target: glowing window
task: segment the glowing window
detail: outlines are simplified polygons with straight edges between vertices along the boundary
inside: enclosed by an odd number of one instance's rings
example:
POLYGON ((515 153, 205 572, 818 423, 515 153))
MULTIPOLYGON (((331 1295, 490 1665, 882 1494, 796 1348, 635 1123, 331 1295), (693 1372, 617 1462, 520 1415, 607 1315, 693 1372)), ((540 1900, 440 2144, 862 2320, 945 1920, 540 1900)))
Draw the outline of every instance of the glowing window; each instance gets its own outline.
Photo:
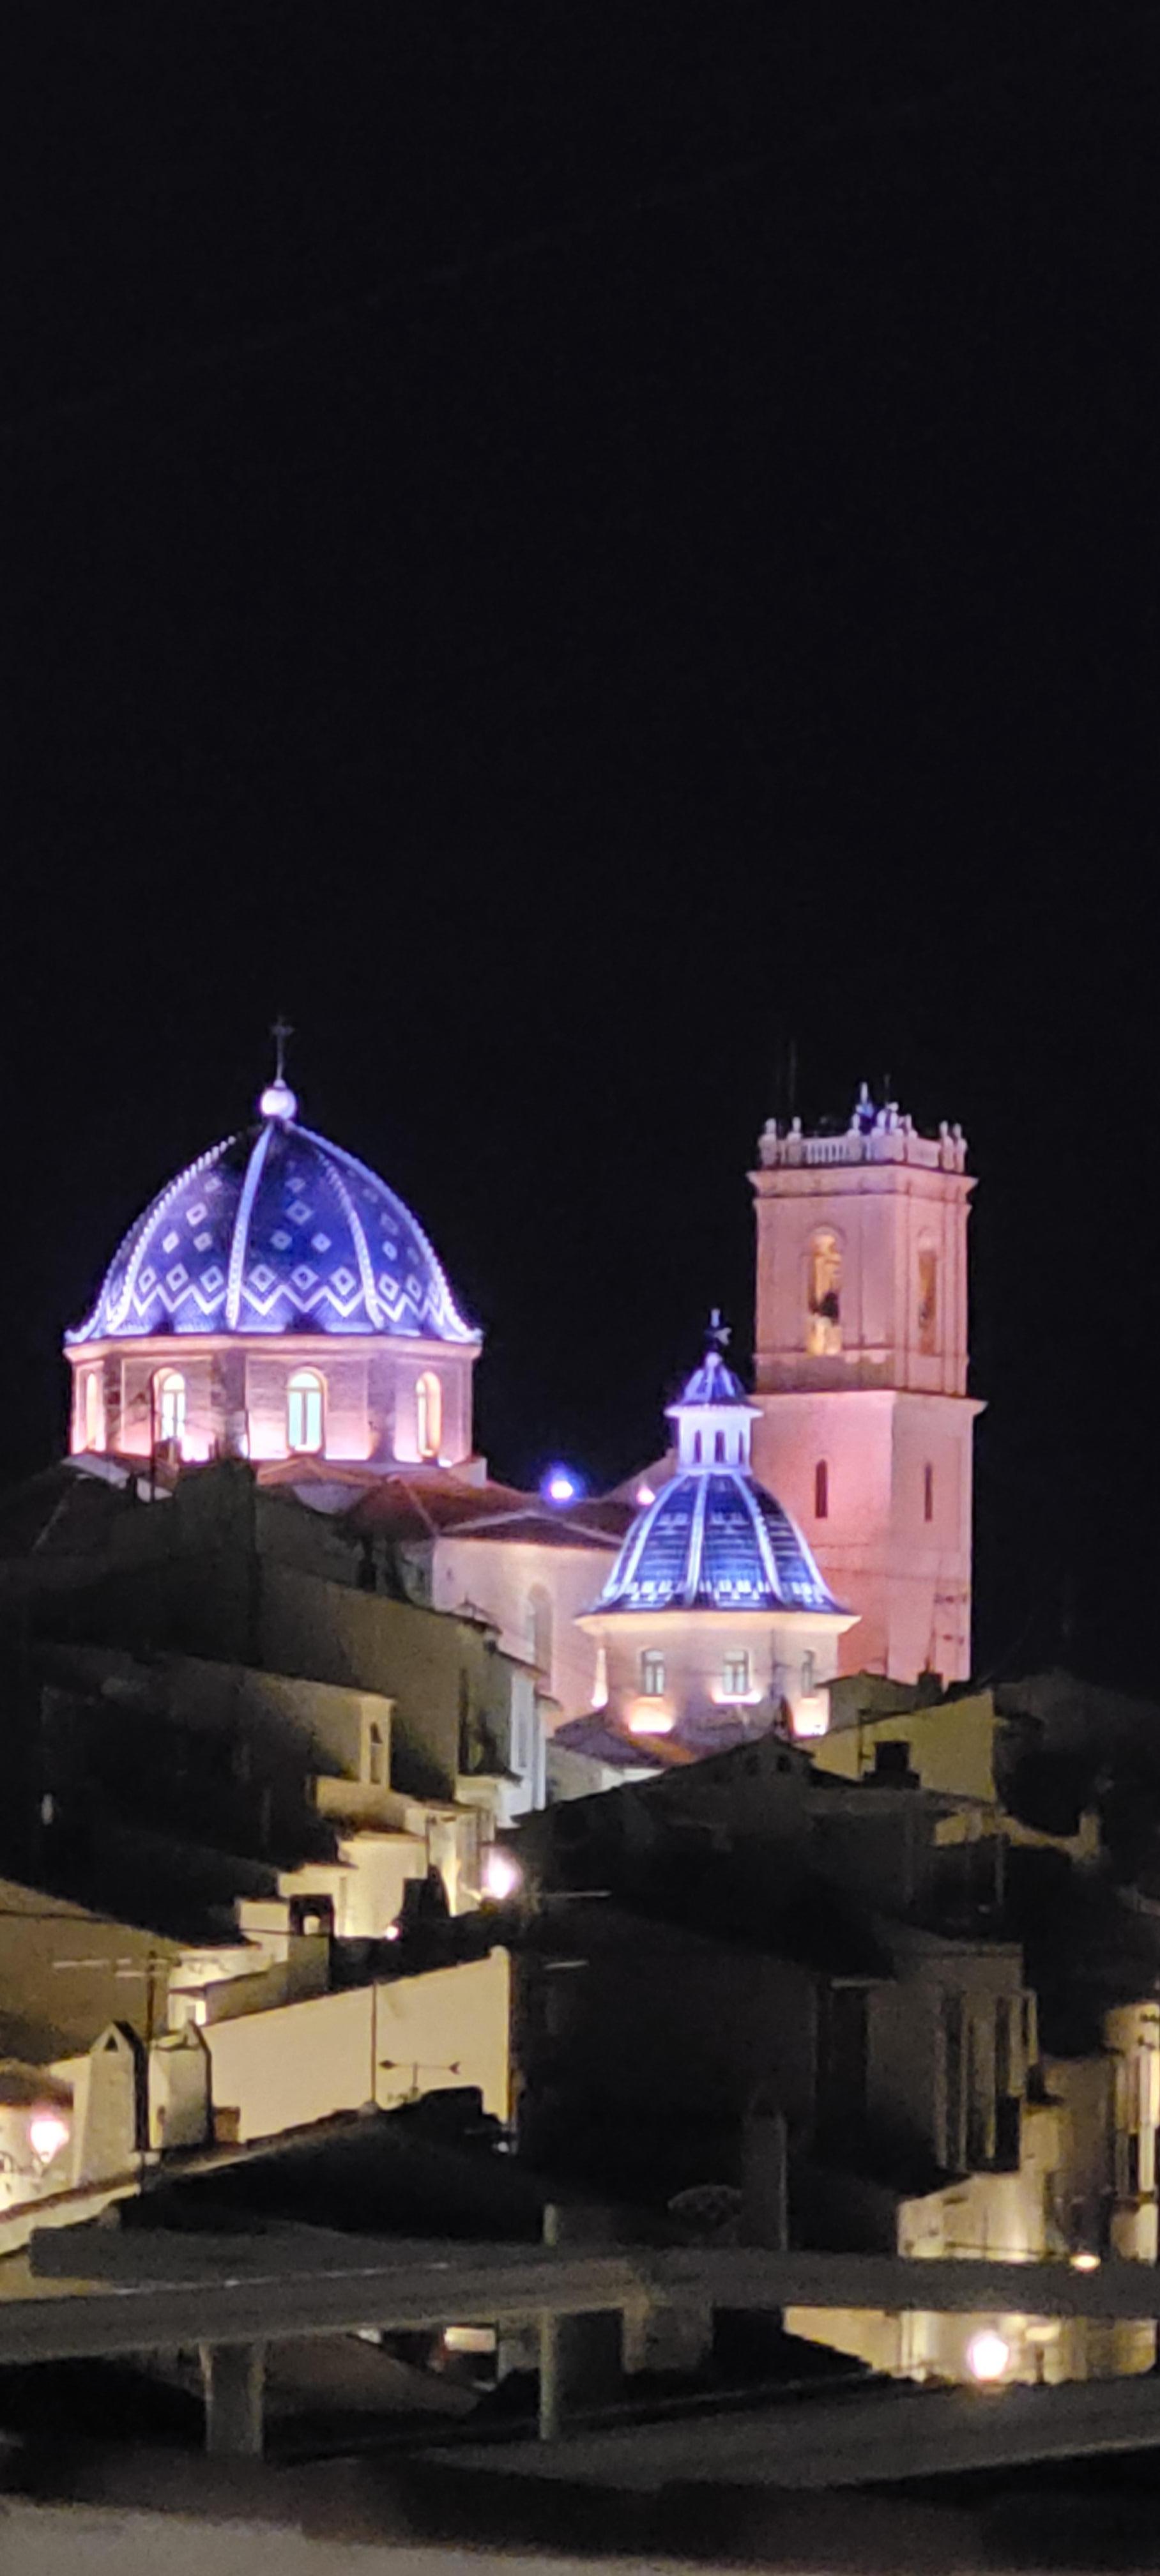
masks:
POLYGON ((305 1454, 321 1452, 323 1444, 323 1382, 316 1370, 299 1369, 290 1377, 287 1388, 287 1442, 291 1452, 305 1454))
POLYGON ((84 1447, 89 1450, 99 1448, 101 1432, 101 1388, 99 1374, 95 1371, 88 1371, 84 1380, 84 1447))
POLYGON ((812 1651, 807 1651, 803 1654, 801 1672, 801 1688, 803 1696, 810 1696, 814 1693, 816 1676, 816 1658, 812 1651))
POLYGON ((747 1651, 739 1650, 725 1654, 723 1662, 723 1690, 726 1697, 741 1698, 748 1694, 750 1686, 750 1657, 747 1651))
POLYGON ((917 1328, 919 1353, 925 1355, 935 1355, 937 1346, 938 1255, 934 1245, 921 1245, 918 1254, 918 1279, 917 1328))
POLYGON ((924 1467, 924 1522, 931 1523, 934 1517, 934 1473, 932 1464, 928 1462, 924 1467))
POLYGON ((422 1458, 436 1458, 439 1453, 442 1431, 442 1391, 439 1379, 434 1373, 427 1371, 419 1377, 416 1387, 416 1434, 418 1454, 422 1458))
POLYGON ((173 1370, 164 1372, 155 1380, 156 1436, 160 1442, 181 1444, 183 1440, 186 1408, 186 1385, 182 1373, 173 1370))
POLYGON ((658 1697, 663 1695, 665 1687, 665 1665, 663 1655, 655 1650, 644 1650, 640 1659, 641 1693, 647 1697, 658 1697))
POLYGON ((820 1521, 828 1518, 829 1500, 828 1477, 828 1462, 824 1459, 816 1462, 814 1480, 814 1517, 820 1521))
POLYGON ((810 1249, 808 1285, 807 1348, 810 1355, 821 1356, 840 1352, 842 1347, 840 1300, 842 1273, 842 1254, 834 1232, 823 1230, 814 1235, 810 1249))

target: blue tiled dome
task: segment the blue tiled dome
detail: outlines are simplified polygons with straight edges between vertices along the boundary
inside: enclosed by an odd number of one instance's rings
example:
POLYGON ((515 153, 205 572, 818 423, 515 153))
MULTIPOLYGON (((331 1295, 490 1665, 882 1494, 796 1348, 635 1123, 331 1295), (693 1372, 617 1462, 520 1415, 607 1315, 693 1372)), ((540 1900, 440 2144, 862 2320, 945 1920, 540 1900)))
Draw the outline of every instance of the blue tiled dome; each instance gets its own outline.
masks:
POLYGON ((667 1408, 679 1434, 679 1471, 639 1513, 626 1537, 597 1606, 601 1612, 684 1609, 820 1612, 846 1616, 825 1585, 806 1541, 779 1502, 754 1478, 749 1461, 752 1420, 759 1411, 721 1355, 719 1318, 715 1315, 708 1349, 677 1400, 667 1408))
POLYGON ((839 1611, 800 1532, 777 1500, 745 1469, 713 1467, 676 1475, 634 1521, 602 1593, 601 1611, 678 1609, 839 1611))
POLYGON ((214 1146, 168 1185, 131 1228, 116 1253, 90 1319, 67 1339, 74 1344, 163 1333, 225 1332, 279 1334, 295 1331, 416 1336, 458 1343, 476 1338, 459 1314, 438 1259, 414 1217, 380 1178, 352 1156, 297 1123, 293 1094, 279 1082, 262 1095, 263 1123, 214 1146))

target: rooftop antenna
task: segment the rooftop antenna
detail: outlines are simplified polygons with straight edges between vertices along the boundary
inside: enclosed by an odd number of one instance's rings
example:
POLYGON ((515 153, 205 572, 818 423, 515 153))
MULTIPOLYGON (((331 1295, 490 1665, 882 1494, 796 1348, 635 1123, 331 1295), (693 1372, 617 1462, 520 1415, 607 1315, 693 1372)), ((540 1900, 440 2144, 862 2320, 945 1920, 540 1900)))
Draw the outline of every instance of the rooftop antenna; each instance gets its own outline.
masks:
POLYGON ((796 1037, 792 1036, 788 1039, 787 1062, 787 1123, 791 1123, 797 1111, 798 1063, 798 1053, 796 1037))

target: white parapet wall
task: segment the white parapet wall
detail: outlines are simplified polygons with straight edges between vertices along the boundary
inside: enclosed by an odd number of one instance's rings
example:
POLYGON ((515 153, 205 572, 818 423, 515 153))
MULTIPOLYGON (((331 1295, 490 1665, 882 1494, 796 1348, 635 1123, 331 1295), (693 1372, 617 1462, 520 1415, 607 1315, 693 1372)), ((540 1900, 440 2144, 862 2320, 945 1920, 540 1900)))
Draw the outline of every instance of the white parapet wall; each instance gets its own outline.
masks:
POLYGON ((316 1998, 210 2025, 202 2033, 211 2056, 214 2111, 236 2111, 239 2139, 261 2138, 373 2102, 387 2110, 424 2093, 477 2085, 487 2112, 506 2120, 510 2106, 510 1958, 499 1948, 481 1960, 316 1998))

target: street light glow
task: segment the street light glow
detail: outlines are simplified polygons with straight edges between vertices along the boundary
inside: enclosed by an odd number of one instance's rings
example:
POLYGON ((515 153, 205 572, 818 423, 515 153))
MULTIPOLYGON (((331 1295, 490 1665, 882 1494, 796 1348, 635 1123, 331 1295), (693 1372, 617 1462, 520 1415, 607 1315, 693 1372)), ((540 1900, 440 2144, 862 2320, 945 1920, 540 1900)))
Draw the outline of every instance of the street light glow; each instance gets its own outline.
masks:
POLYGON ((487 1853, 483 1871, 484 1892, 491 1898, 502 1901, 512 1896, 521 1883, 522 1872, 519 1864, 511 1854, 493 1845, 487 1853))
POLYGON ((995 2329, 984 2329, 976 2334, 968 2344, 966 2356, 968 2368, 975 2379, 982 2384, 992 2384, 1000 2380, 1009 2368, 1011 2357, 1010 2345, 995 2329))
POLYGON ((49 2164, 68 2141, 70 2134, 69 2125, 56 2112, 47 2111, 34 2114, 29 2124, 29 2142, 34 2154, 42 2165, 49 2164))

